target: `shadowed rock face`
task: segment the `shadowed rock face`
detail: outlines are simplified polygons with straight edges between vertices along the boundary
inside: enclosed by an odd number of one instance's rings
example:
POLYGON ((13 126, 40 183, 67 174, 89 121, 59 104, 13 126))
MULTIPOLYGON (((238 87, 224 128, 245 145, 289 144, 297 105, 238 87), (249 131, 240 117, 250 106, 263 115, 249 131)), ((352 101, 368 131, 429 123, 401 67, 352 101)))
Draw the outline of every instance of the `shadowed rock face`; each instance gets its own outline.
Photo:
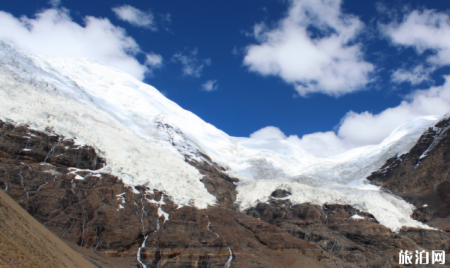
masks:
POLYGON ((292 194, 289 191, 281 189, 278 189, 274 191, 271 195, 272 197, 279 198, 283 198, 288 196, 292 194))
MULTIPOLYGON (((0 121, 0 186, 29 213, 58 236, 69 242, 90 250, 104 259, 118 259, 116 267, 138 267, 140 262, 150 267, 223 267, 230 259, 230 249, 232 253, 231 265, 235 267, 297 267, 302 266, 321 267, 332 263, 332 259, 317 246, 293 236, 279 228, 233 210, 236 194, 233 179, 221 172, 220 168, 209 163, 193 163, 205 176, 203 180, 209 191, 217 197, 219 203, 217 207, 213 207, 203 210, 187 206, 179 208, 172 202, 170 197, 161 192, 138 185, 133 189, 126 186, 116 177, 95 171, 104 165, 105 161, 97 155, 93 148, 86 146, 77 146, 71 141, 59 136, 31 130, 24 126, 17 127, 0 121), (162 212, 168 213, 168 220, 162 212)), ((96 265, 103 267, 114 267, 110 261, 106 264, 97 258, 96 265)), ((97 257, 81 252, 92 261, 97 257)))
POLYGON ((235 201, 237 192, 236 191, 236 185, 233 183, 239 181, 235 178, 232 178, 224 172, 223 173, 224 169, 215 163, 211 161, 210 157, 203 155, 209 162, 200 163, 194 160, 186 158, 186 162, 198 169, 200 173, 205 176, 201 179, 209 193, 213 194, 217 199, 218 203, 223 206, 230 209, 236 209, 235 201))
MULTIPOLYGON (((441 249, 450 251, 449 243, 450 239, 446 233, 431 230, 403 229, 398 235, 376 222, 372 215, 357 210, 349 206, 332 204, 324 206, 305 204, 292 205, 288 200, 290 193, 282 190, 274 191, 272 200, 268 204, 261 203, 243 213, 236 211, 234 203, 236 199, 235 179, 223 173, 221 167, 209 160, 201 163, 185 158, 204 175, 202 180, 209 192, 217 197, 218 205, 204 210, 189 206, 177 207, 165 193, 142 186, 127 187, 117 177, 97 171, 106 163, 92 147, 78 146, 72 141, 59 136, 31 130, 24 126, 18 127, 0 121, 0 186, 29 213, 58 236, 69 242, 79 244, 79 252, 100 267, 137 267, 144 263, 147 267, 223 267, 231 259, 231 267, 397 267, 399 250, 441 249), (357 213, 362 219, 350 218, 357 213)), ((447 199, 447 191, 441 190, 435 194, 447 199)))
POLYGON ((385 189, 403 198, 407 201, 418 207, 413 214, 413 218, 439 229, 450 231, 450 132, 448 131, 450 126, 450 119, 446 118, 439 122, 432 128, 430 128, 423 134, 409 153, 389 159, 385 165, 379 170, 367 178, 374 184, 382 186, 385 189))
POLYGON ((65 139, 61 136, 48 134, 30 129, 25 126, 20 126, 16 127, 11 124, 7 124, 0 120, 0 156, 20 159, 37 163, 42 162, 49 163, 57 166, 72 167, 83 169, 89 169, 96 170, 104 166, 105 160, 97 156, 94 149, 88 146, 81 146, 75 145, 74 141, 65 139))
POLYGON ((399 265, 398 259, 400 250, 425 250, 429 251, 438 249, 450 251, 450 236, 444 232, 411 228, 404 228, 398 233, 393 233, 387 228, 379 224, 372 215, 358 210, 348 205, 329 204, 322 206, 307 204, 292 205, 290 201, 272 198, 267 204, 260 203, 254 208, 247 210, 247 214, 260 219, 284 230, 293 236, 303 239, 318 246, 330 255, 338 259, 350 267, 395 267, 399 265))

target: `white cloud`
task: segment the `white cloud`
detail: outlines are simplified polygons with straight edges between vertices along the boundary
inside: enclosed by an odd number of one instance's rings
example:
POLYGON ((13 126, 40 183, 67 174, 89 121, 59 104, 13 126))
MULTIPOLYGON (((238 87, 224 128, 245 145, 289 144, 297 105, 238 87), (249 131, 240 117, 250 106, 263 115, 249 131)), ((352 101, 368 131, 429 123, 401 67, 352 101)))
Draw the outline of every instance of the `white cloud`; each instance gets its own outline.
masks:
POLYGON ((118 7, 112 8, 113 12, 114 11, 118 18, 131 24, 138 27, 141 27, 149 29, 155 31, 158 29, 155 25, 154 16, 152 12, 150 11, 145 12, 138 9, 132 6, 128 5, 123 5, 118 7))
POLYGON ((429 80, 431 79, 430 75, 434 70, 434 68, 429 68, 425 67, 422 65, 416 65, 412 70, 400 69, 397 70, 392 73, 391 77, 392 81, 397 83, 408 82, 412 84, 412 85, 416 85, 429 80))
MULTIPOLYGON (((420 116, 435 115, 442 115, 450 111, 450 75, 446 75, 444 84, 440 86, 434 86, 427 89, 417 90, 408 95, 398 106, 389 108, 377 114, 366 112, 358 113, 351 111, 344 116, 337 127, 337 131, 319 132, 305 135, 300 138, 294 135, 287 137, 277 128, 271 126, 269 131, 280 139, 284 139, 296 144, 316 156, 327 156, 336 155, 350 149, 361 146, 378 144, 400 125, 420 116)), ((419 64, 411 69, 399 69, 392 73, 391 79, 396 83, 407 82, 416 85, 431 79, 430 74, 439 67, 450 65, 450 16, 444 13, 428 10, 422 11, 413 11, 406 15, 401 23, 394 23, 379 26, 384 34, 391 39, 393 45, 400 46, 412 47, 420 54, 426 51, 431 51, 426 63, 419 64)), ((270 73, 270 68, 274 68, 278 65, 268 66, 268 73, 270 73)), ((328 1, 329 4, 338 3, 335 1, 328 1)), ((270 39, 274 31, 268 35, 270 39)), ((334 16, 328 16, 332 21, 334 16)), ((263 62, 262 68, 266 66, 263 62)), ((290 14, 287 19, 293 16, 290 14)))
POLYGON ((448 14, 429 10, 419 11, 415 10, 406 15, 401 23, 392 22, 392 23, 385 25, 380 25, 381 30, 392 42, 395 45, 407 46, 412 47, 419 53, 430 50, 434 53, 427 58, 428 63, 439 66, 447 65, 450 64, 450 18, 448 14))
POLYGON ((209 80, 203 84, 202 87, 203 90, 208 92, 213 91, 218 89, 218 87, 217 80, 209 80))
POLYGON ((148 53, 147 55, 146 53, 146 59, 145 64, 151 66, 155 68, 158 68, 162 66, 162 62, 163 60, 162 56, 157 54, 152 53, 148 53))
POLYGON ((450 110, 450 76, 446 76, 446 81, 442 86, 432 87, 426 90, 418 90, 409 95, 398 106, 387 109, 378 114, 373 114, 369 112, 356 113, 352 111, 348 112, 339 125, 337 132, 319 132, 305 135, 300 138, 296 135, 286 137, 282 131, 275 127, 270 127, 264 128, 250 135, 251 138, 268 137, 288 140, 293 143, 298 145, 310 153, 317 156, 330 156, 339 154, 353 148, 369 145, 378 144, 392 132, 398 126, 420 116, 431 115, 442 115, 446 113, 450 110), (258 133, 262 133, 260 137, 258 133))
POLYGON ((211 63, 211 59, 200 59, 197 57, 198 51, 197 49, 193 49, 193 50, 188 52, 184 54, 184 53, 179 52, 173 55, 172 60, 175 62, 179 62, 180 64, 181 62, 183 75, 187 76, 200 77, 204 67, 210 65, 211 63))
POLYGON ((354 16, 342 13, 340 0, 291 0, 291 5, 287 16, 281 20, 276 28, 270 29, 262 23, 255 25, 253 34, 259 44, 248 45, 244 60, 244 64, 251 70, 265 76, 270 75, 278 76, 295 87, 299 94, 303 96, 309 93, 319 92, 330 95, 337 96, 359 90, 369 82, 371 73, 374 68, 372 64, 364 61, 362 52, 359 44, 351 44, 363 28, 363 23, 354 16))
POLYGON ((285 139, 286 137, 284 133, 278 128, 273 126, 267 126, 255 132, 250 135, 250 138, 259 139, 285 139))
POLYGON ((434 87, 428 90, 416 91, 398 106, 389 108, 378 114, 373 114, 368 112, 360 113, 349 112, 344 119, 338 130, 338 135, 340 138, 354 146, 361 146, 371 144, 377 144, 390 134, 389 133, 401 124, 405 123, 417 117, 427 115, 442 115, 450 110, 450 81, 439 87, 434 87))
POLYGON ((125 30, 112 24, 108 19, 89 16, 84 17, 84 26, 80 25, 72 20, 67 9, 61 8, 62 9, 51 8, 43 11, 37 14, 35 18, 28 18, 24 16, 17 18, 6 12, 0 11, 0 39, 9 43, 22 50, 35 54, 45 54, 59 57, 78 58, 86 57, 101 63, 112 66, 128 73, 141 80, 143 79, 146 73, 151 72, 152 68, 161 64, 161 62, 153 61, 149 61, 145 64, 142 64, 134 57, 142 52, 135 40, 127 35, 125 30))
POLYGON ((302 148, 306 151, 316 156, 328 156, 337 155, 348 150, 352 148, 344 142, 332 131, 326 132, 320 132, 309 134, 303 135, 301 139, 296 135, 292 135, 287 138, 288 141, 297 145, 302 148))

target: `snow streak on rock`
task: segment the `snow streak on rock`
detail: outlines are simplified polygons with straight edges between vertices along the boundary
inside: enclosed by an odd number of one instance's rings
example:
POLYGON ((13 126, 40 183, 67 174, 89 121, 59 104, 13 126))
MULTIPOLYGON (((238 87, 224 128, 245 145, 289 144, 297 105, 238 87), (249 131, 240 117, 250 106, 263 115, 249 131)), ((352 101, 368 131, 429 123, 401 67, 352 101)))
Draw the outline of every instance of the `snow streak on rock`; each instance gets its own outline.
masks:
POLYGON ((208 221, 208 223, 207 227, 208 231, 209 231, 214 234, 218 237, 220 237, 219 234, 218 234, 211 230, 211 223, 207 214, 203 212, 203 214, 207 217, 208 221))
POLYGON ((233 255, 230 247, 228 247, 230 255, 229 258, 224 266, 224 268, 229 268, 231 266, 231 262, 233 258, 233 255))
POLYGON ((144 240, 141 246, 142 247, 139 247, 137 254, 137 259, 140 264, 142 267, 143 268, 147 268, 147 267, 141 260, 141 251, 143 247, 144 249, 146 241, 149 235, 146 235, 144 240))
MULTIPOLYGON (((435 137, 430 145, 422 154, 419 158, 419 160, 422 160, 428 156, 429 152, 433 150, 436 146, 438 144, 439 144, 443 137, 445 137, 444 133, 445 134, 450 128, 450 125, 443 127, 438 127, 434 126, 432 130, 433 131, 435 132, 435 137)), ((419 165, 421 161, 419 161, 417 165, 419 165)))

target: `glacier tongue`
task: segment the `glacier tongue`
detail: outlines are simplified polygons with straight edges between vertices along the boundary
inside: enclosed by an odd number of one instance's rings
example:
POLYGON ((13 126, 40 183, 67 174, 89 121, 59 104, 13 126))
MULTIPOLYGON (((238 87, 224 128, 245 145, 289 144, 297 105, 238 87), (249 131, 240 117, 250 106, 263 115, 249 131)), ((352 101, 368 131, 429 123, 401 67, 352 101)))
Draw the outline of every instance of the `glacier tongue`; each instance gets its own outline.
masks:
POLYGON ((424 130, 436 121, 437 117, 421 117, 398 128, 380 144, 355 149, 338 156, 326 158, 314 157, 295 145, 283 140, 263 140, 231 137, 166 98, 154 88, 137 80, 131 76, 115 69, 86 59, 66 59, 32 55, 18 51, 4 43, 0 42, 0 118, 31 126, 39 130, 50 130, 63 135, 67 138, 76 138, 77 142, 93 146, 106 158, 107 164, 103 171, 118 176, 128 185, 143 185, 163 191, 181 205, 192 205, 202 208, 215 204, 216 200, 206 189, 200 180, 202 176, 196 169, 184 161, 184 156, 201 161, 205 160, 199 152, 208 156, 214 161, 226 168, 229 174, 239 178, 237 202, 242 210, 268 200, 275 189, 287 189, 293 194, 289 197, 293 203, 309 202, 316 204, 332 203, 349 204, 374 215, 379 222, 397 231, 402 225, 422 227, 426 226, 410 218, 413 206, 368 184, 365 178, 372 172, 381 167, 388 158, 409 151, 424 130))

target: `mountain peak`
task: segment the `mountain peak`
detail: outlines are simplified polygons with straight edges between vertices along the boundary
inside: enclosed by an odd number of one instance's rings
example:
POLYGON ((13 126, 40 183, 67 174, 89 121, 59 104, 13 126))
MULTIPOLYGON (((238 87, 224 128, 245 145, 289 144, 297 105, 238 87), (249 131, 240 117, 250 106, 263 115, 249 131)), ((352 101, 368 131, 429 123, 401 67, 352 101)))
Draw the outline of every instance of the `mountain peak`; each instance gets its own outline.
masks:
POLYGON ((237 187, 237 201, 242 211, 261 202, 266 202, 275 190, 288 187, 292 195, 288 197, 293 203, 309 202, 313 204, 337 203, 354 206, 372 214, 383 224, 396 231, 404 225, 426 227, 410 218, 414 206, 368 185, 367 176, 382 166, 387 159, 410 150, 423 131, 435 122, 436 118, 426 117, 412 121, 398 128, 382 144, 354 149, 342 155, 328 158, 314 157, 288 141, 272 139, 267 140, 231 137, 165 97, 156 89, 114 68, 85 59, 66 59, 33 55, 21 52, 2 42, 0 46, 0 62, 2 70, 0 77, 1 94, 0 119, 30 126, 42 132, 49 129, 67 138, 74 138, 78 143, 93 146, 106 161, 106 165, 102 170, 118 177, 127 185, 142 185, 162 191, 169 196, 180 206, 191 205, 202 208, 216 204, 216 197, 210 193, 201 180, 203 175, 185 159, 204 161, 224 168, 229 176, 238 178, 237 187))

